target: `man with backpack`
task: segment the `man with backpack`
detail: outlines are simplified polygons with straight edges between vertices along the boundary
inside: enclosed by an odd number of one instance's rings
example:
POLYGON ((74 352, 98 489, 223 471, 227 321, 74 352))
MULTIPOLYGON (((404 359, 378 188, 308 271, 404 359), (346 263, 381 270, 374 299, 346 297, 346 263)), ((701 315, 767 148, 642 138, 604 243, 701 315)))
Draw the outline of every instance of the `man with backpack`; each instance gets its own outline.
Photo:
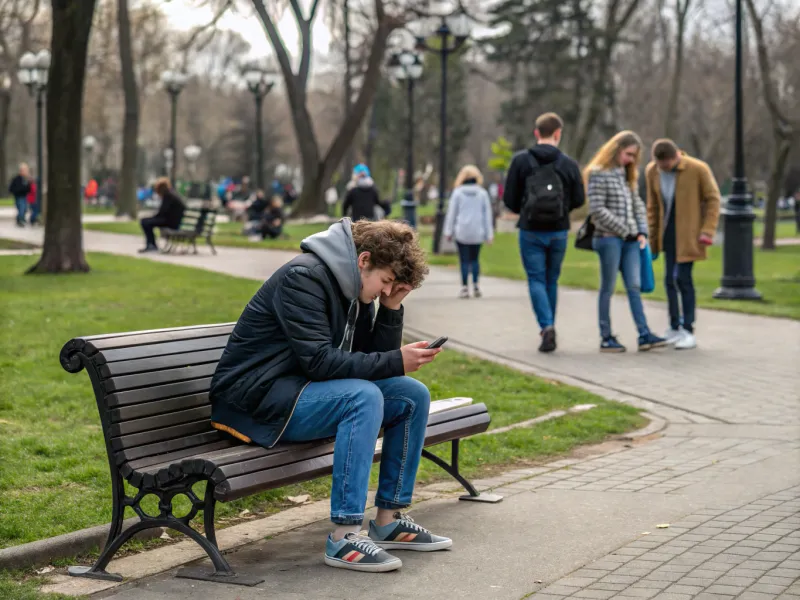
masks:
POLYGON ((556 348, 556 335, 554 327, 557 298, 557 286, 563 260, 565 256, 570 225, 569 212, 583 205, 585 201, 584 187, 580 170, 576 162, 558 149, 564 123, 557 114, 550 112, 537 117, 535 124, 536 145, 513 156, 507 175, 503 201, 510 211, 518 215, 520 254, 528 278, 531 301, 541 330, 540 352, 553 352, 556 348))

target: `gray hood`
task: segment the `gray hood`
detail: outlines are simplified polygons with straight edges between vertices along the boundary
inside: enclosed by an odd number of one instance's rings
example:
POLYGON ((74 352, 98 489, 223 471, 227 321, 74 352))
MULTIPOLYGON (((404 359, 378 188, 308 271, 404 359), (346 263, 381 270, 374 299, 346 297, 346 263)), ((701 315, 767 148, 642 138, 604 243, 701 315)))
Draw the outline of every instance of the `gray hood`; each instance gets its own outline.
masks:
POLYGON ((357 299, 361 291, 361 279, 358 264, 355 245, 352 235, 351 220, 345 217, 340 221, 332 225, 325 231, 309 236, 302 241, 300 246, 302 251, 314 253, 327 265, 334 275, 343 293, 348 301, 353 301, 357 299))
POLYGON ((330 226, 328 230, 315 234, 304 239, 300 246, 302 251, 313 253, 322 260, 331 271, 336 279, 342 292, 350 303, 347 318, 347 322, 344 335, 339 348, 351 351, 355 326, 359 311, 359 304, 358 300, 361 290, 361 276, 358 267, 358 259, 352 233, 351 220, 346 217, 340 221, 330 226))

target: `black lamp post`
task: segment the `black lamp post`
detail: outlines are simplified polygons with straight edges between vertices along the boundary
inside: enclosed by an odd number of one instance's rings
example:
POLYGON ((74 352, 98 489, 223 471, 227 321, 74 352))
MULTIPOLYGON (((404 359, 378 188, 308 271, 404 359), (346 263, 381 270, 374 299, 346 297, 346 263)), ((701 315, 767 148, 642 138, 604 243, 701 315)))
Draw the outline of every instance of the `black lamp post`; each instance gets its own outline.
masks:
POLYGON ((434 16, 409 24, 409 28, 416 39, 417 48, 440 55, 441 61, 440 137, 439 196, 436 215, 433 248, 434 254, 438 254, 440 249, 444 217, 444 206, 446 190, 446 145, 447 123, 447 63, 448 57, 465 43, 469 36, 471 28, 471 23, 469 18, 465 13, 458 11, 450 14, 434 16), (435 36, 439 40, 437 44, 431 45, 427 43, 427 39, 435 36))
POLYGON ((414 132, 414 91, 415 81, 422 76, 423 66, 419 54, 406 50, 392 54, 389 64, 393 77, 400 81, 406 80, 408 111, 408 122, 407 159, 405 177, 405 194, 401 204, 404 218, 412 228, 416 228, 416 204, 413 191, 414 183, 413 177, 414 163, 413 154, 414 132))
MULTIPOLYGON (((37 111, 36 118, 37 174, 36 211, 42 211, 43 132, 43 105, 48 83, 49 70, 51 59, 50 51, 43 49, 37 55, 30 52, 25 53, 20 59, 18 76, 21 82, 27 86, 30 94, 36 96, 36 107, 37 111)), ((32 224, 34 218, 32 215, 32 224)))
POLYGON ((168 174, 172 185, 176 186, 177 149, 176 131, 177 125, 177 99, 187 82, 187 75, 181 72, 165 71, 161 77, 162 84, 170 97, 171 105, 171 128, 170 139, 171 161, 168 161, 168 174))
POLYGON ((761 300, 761 295, 755 288, 755 281, 753 265, 753 224, 755 217, 752 207, 752 196, 748 189, 744 163, 743 120, 742 63, 742 0, 736 0, 735 71, 735 155, 734 174, 731 193, 722 212, 724 217, 723 266, 723 274, 720 287, 714 292, 713 297, 720 299, 761 300))
POLYGON ((262 111, 263 99, 273 88, 277 80, 277 74, 269 70, 254 64, 250 64, 243 69, 243 76, 249 89, 254 96, 255 102, 255 127, 256 139, 254 177, 257 189, 264 190, 263 144, 262 119, 262 111))

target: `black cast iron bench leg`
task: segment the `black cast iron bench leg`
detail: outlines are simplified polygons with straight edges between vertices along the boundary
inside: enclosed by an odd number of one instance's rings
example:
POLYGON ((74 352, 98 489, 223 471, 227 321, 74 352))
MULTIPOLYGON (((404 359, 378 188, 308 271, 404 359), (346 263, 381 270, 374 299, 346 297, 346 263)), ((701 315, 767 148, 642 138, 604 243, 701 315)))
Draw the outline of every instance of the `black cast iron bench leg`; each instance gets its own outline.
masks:
POLYGON ((460 500, 481 502, 496 503, 501 501, 503 497, 497 494, 483 493, 478 492, 471 483, 459 472, 459 439, 451 440, 451 463, 449 464, 442 459, 426 449, 422 449, 422 456, 437 465, 459 482, 465 489, 468 493, 459 497, 460 500))

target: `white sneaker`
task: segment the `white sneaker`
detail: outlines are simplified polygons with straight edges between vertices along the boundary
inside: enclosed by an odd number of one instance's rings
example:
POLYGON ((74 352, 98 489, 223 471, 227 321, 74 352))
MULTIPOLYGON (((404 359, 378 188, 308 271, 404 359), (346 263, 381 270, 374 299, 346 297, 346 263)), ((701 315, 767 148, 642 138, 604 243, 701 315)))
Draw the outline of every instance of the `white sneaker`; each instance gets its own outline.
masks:
POLYGON ((664 337, 668 344, 673 344, 681 340, 685 332, 682 328, 676 329, 670 328, 666 330, 664 337))
POLYGON ((469 299, 470 297, 469 291, 468 287, 462 287, 458 297, 462 299, 469 299))
POLYGON ((683 329, 681 333, 681 338, 677 340, 674 347, 678 350, 693 349, 697 347, 696 336, 695 338, 694 334, 683 329))

